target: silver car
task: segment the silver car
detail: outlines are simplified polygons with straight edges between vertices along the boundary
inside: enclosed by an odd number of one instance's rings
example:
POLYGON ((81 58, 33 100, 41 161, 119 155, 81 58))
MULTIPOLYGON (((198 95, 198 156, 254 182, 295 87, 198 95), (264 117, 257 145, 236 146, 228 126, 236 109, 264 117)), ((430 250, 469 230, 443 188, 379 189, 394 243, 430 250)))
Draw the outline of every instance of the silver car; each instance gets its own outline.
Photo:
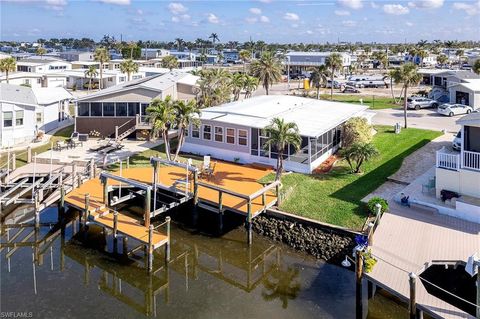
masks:
POLYGON ((424 97, 419 97, 413 96, 409 98, 407 98, 407 108, 412 109, 418 110, 422 108, 436 108, 440 105, 439 104, 436 100, 429 99, 424 97))

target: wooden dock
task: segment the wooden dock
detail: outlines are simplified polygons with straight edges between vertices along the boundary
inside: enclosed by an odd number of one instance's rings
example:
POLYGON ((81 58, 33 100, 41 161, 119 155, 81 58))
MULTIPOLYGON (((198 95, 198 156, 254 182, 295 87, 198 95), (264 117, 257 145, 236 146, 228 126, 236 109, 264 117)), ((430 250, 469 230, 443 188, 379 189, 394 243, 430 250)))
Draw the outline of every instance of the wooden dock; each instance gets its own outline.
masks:
POLYGON ((407 302, 410 296, 409 277, 410 272, 417 274, 416 287, 416 298, 417 308, 435 318, 445 318, 450 319, 457 318, 473 319, 474 317, 446 302, 428 293, 422 281, 418 276, 429 266, 433 264, 449 265, 464 264, 473 253, 480 252, 480 225, 467 221, 436 213, 403 207, 391 203, 390 212, 383 215, 381 222, 375 232, 371 252, 379 260, 371 272, 365 274, 367 279, 407 302))

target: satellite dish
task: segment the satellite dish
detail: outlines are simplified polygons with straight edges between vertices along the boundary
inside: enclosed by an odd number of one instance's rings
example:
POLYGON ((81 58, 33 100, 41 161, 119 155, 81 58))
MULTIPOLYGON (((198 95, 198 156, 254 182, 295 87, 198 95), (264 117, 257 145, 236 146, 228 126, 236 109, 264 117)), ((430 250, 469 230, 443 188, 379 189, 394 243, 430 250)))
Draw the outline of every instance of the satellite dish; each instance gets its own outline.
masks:
POLYGON ((476 253, 473 254, 473 255, 468 258, 465 268, 465 271, 473 277, 476 273, 477 275, 480 265, 480 256, 476 253))

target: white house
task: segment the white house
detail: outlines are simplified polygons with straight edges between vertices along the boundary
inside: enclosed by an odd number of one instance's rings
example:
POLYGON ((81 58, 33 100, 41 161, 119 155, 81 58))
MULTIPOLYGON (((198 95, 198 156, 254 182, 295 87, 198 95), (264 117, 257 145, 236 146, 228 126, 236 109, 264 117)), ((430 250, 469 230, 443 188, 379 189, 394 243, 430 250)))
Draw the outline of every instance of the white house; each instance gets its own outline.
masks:
POLYGON ((460 154, 452 153, 441 150, 437 152, 436 157, 435 185, 436 189, 436 196, 440 199, 442 191, 456 192, 459 196, 455 201, 453 209, 444 209, 444 213, 452 215, 476 222, 480 222, 480 113, 470 113, 457 121, 461 126, 461 137, 462 141, 460 154))
POLYGON ((462 82, 458 83, 452 85, 448 88, 450 96, 450 101, 461 104, 468 105, 476 109, 480 109, 480 79, 467 79, 462 82))
POLYGON ((357 116, 371 116, 366 112, 367 106, 288 96, 274 95, 272 96, 260 96, 215 107, 202 109, 200 126, 190 126, 182 151, 203 155, 210 155, 216 158, 247 163, 262 163, 274 166, 279 155, 274 148, 264 149, 267 138, 263 132, 263 128, 270 124, 272 119, 278 117, 297 124, 302 140, 300 150, 289 146, 285 153, 285 169, 309 174, 340 147, 344 123, 351 118, 357 116))
POLYGON ((93 61, 94 59, 94 54, 93 52, 83 51, 67 51, 63 52, 59 52, 59 57, 62 59, 70 62, 75 61, 93 61))
POLYGON ((148 48, 142 48, 141 50, 141 54, 142 58, 150 59, 157 58, 162 58, 166 56, 170 55, 170 51, 164 49, 148 48))
POLYGON ((68 70, 72 68, 69 62, 50 57, 43 57, 41 58, 28 58, 17 61, 17 71, 22 72, 46 73, 54 73, 58 72, 62 70, 68 70))
MULTIPOLYGON (((30 72, 17 72, 9 74, 8 81, 11 84, 29 86, 33 88, 44 87, 66 87, 67 76, 61 73, 48 73, 46 74, 30 72)), ((7 81, 6 76, 0 76, 0 83, 6 83, 7 81)))
POLYGON ((74 97, 63 88, 32 88, 10 84, 0 83, 0 146, 3 147, 10 147, 19 143, 27 142, 34 139, 38 131, 48 132, 58 127, 64 121, 68 119, 68 104, 74 97))
MULTIPOLYGON (((312 67, 323 65, 326 63, 326 59, 333 53, 331 52, 290 52, 286 54, 286 58, 285 65, 290 66, 290 72, 301 72, 307 70, 312 67)), ((351 64, 351 56, 346 53, 337 53, 341 56, 343 69, 345 72, 351 64)))

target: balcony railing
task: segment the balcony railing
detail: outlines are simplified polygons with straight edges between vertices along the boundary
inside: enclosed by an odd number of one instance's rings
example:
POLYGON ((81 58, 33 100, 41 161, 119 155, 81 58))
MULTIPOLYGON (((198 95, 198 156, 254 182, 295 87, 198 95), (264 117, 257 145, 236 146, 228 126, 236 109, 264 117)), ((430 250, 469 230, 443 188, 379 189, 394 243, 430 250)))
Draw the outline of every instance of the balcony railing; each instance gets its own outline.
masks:
POLYGON ((437 168, 441 168, 458 171, 460 167, 460 157, 458 154, 446 153, 444 149, 442 149, 436 152, 436 166, 437 168))
POLYGON ((462 155, 463 159, 463 168, 465 168, 480 171, 480 153, 476 152, 467 151, 463 151, 462 155))

